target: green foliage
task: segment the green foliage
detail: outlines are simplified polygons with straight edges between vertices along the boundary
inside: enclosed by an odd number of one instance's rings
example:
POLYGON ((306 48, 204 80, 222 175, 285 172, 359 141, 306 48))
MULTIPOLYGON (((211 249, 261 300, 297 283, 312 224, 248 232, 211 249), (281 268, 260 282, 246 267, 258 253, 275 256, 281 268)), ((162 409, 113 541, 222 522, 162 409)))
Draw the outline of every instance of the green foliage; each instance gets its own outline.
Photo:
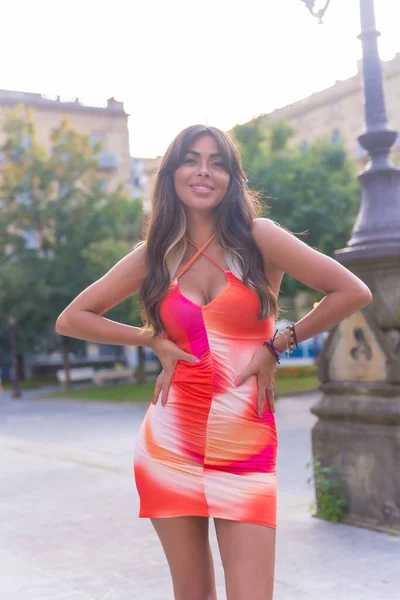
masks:
POLYGON ((8 353, 7 326, 9 317, 14 317, 17 324, 17 337, 20 350, 29 349, 35 352, 40 352, 48 349, 46 342, 52 334, 54 329, 49 322, 46 311, 40 308, 46 306, 50 299, 51 291, 45 276, 42 263, 34 256, 26 255, 22 261, 10 262, 2 265, 0 272, 0 304, 1 326, 0 334, 5 335, 7 341, 1 344, 4 353, 8 353), (36 335, 38 331, 42 332, 41 336, 36 335))
POLYGON ((102 402, 100 401, 111 402, 125 402, 150 403, 154 393, 155 381, 140 383, 127 383, 99 386, 94 388, 78 389, 73 389, 66 392, 54 392, 48 395, 49 398, 56 399, 61 399, 66 398, 80 400, 102 402))
POLYGON ((276 373, 277 379, 278 377, 287 378, 297 378, 308 377, 311 375, 317 375, 317 370, 316 365, 298 365, 294 366, 288 365, 283 366, 278 366, 276 373))
POLYGON ((315 460, 311 463, 307 463, 306 468, 312 469, 312 474, 307 481, 310 484, 314 484, 316 496, 315 516, 319 518, 337 523, 342 519, 346 511, 348 504, 347 500, 344 495, 343 487, 339 480, 338 473, 333 467, 324 467, 319 460, 315 460))
MULTIPOLYGON (((98 169, 99 146, 93 148, 89 136, 75 131, 66 120, 51 131, 49 152, 38 144, 36 130, 29 112, 22 107, 10 111, 4 125, 5 141, 0 149, 3 159, 0 165, 0 205, 2 209, 0 224, 0 321, 4 325, 11 314, 17 319, 19 352, 54 349, 61 339, 54 331, 56 317, 83 289, 100 277, 131 249, 139 232, 141 219, 141 207, 139 202, 127 197, 121 186, 109 192, 103 191, 98 169)), ((137 311, 131 302, 127 301, 119 311, 120 317, 127 320, 133 318, 137 311)), ((72 348, 78 342, 71 340, 72 348)))
MULTIPOLYGON (((123 240, 116 240, 110 238, 91 243, 82 252, 83 261, 90 266, 91 276, 93 279, 97 279, 110 269, 124 256, 131 250, 131 245, 123 240)), ((142 322, 140 315, 138 296, 128 298, 106 313, 108 318, 129 323, 130 325, 141 326, 142 322)))
MULTIPOLYGON (((343 147, 331 144, 327 139, 322 138, 309 145, 308 149, 304 150, 290 142, 294 132, 293 128, 286 122, 277 123, 267 128, 259 118, 246 124, 235 127, 231 132, 239 147, 250 188, 260 191, 263 207, 262 216, 267 216, 296 234, 301 234, 301 239, 311 246, 332 257, 334 250, 345 246, 351 235, 351 230, 357 214, 360 196, 355 164, 349 160, 343 147)), ((289 280, 285 276, 282 290, 285 295, 293 296, 305 288, 300 282, 289 280)))

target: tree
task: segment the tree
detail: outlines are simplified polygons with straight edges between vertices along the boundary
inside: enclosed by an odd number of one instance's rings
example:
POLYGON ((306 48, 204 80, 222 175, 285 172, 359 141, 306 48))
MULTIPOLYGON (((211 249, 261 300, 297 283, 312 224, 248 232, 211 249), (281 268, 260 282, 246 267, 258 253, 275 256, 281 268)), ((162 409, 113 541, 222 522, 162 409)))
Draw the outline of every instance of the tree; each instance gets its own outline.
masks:
MULTIPOLYGON (((359 185, 355 175, 355 165, 347 156, 343 146, 330 143, 328 139, 322 138, 309 145, 306 150, 289 144, 294 131, 290 124, 281 122, 265 129, 259 119, 254 122, 235 127, 232 133, 239 146, 250 187, 261 192, 262 214, 281 224, 296 234, 302 233, 301 239, 313 247, 332 257, 335 249, 346 246, 357 213, 359 202, 359 185)), ((287 295, 293 296, 306 287, 299 282, 289 279, 285 276, 283 289, 287 295)))
MULTIPOLYGON (((91 266, 91 272, 95 279, 100 277, 108 270, 124 255, 131 249, 125 242, 117 242, 111 239, 107 239, 90 245, 83 253, 84 260, 91 266)), ((127 299, 112 309, 107 313, 107 317, 113 320, 121 322, 126 322, 134 326, 140 326, 143 324, 141 318, 138 297, 134 296, 127 299)), ((137 381, 142 382, 145 380, 145 358, 143 346, 137 346, 137 353, 138 362, 135 377, 137 381)))
MULTIPOLYGON (((37 143, 36 130, 29 112, 20 106, 9 114, 4 126, 6 141, 0 149, 3 158, 0 170, 0 203, 2 210, 0 225, 0 314, 4 320, 11 311, 17 311, 16 318, 21 334, 18 341, 21 351, 36 350, 37 346, 53 347, 60 342, 54 331, 55 319, 80 291, 92 283, 98 265, 94 250, 107 242, 114 244, 112 256, 115 261, 128 251, 135 240, 130 236, 139 228, 126 220, 128 215, 139 223, 141 218, 141 204, 127 197, 121 186, 105 193, 97 170, 100 146, 92 147, 89 136, 77 132, 64 120, 50 135, 51 148, 48 153, 37 143)), ((78 344, 63 336, 63 346, 67 375, 69 344, 78 344)), ((124 308, 126 317, 130 317, 132 308, 124 308)))

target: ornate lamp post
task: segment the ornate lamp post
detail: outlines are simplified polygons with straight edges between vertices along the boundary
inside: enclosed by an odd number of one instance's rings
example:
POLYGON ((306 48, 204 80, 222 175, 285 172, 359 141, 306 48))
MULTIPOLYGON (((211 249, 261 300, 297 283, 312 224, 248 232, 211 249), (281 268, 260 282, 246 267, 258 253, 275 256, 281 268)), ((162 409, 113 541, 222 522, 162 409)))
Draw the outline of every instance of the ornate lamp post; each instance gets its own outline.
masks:
MULTIPOLYGON (((400 534, 400 263, 400 170, 391 164, 389 154, 398 133, 388 125, 385 106, 381 65, 378 51, 373 0, 360 0, 361 30, 360 38, 363 49, 363 69, 365 104, 365 129, 357 139, 369 154, 369 162, 359 176, 361 187, 361 204, 351 237, 345 248, 336 251, 335 258, 365 281, 372 291, 374 300, 366 309, 355 313, 331 330, 318 363, 323 399, 311 411, 320 418, 312 433, 314 456, 324 464, 336 467, 341 475, 349 503, 349 510, 344 520, 349 523, 400 534)), ((316 12, 314 1, 303 0, 312 14, 321 20, 329 4, 316 12)))
POLYGON ((313 16, 318 18, 319 20, 319 24, 322 24, 322 19, 325 13, 329 6, 331 0, 325 0, 325 6, 322 8, 317 10, 314 8, 315 4, 315 0, 300 0, 305 3, 308 9, 313 16))

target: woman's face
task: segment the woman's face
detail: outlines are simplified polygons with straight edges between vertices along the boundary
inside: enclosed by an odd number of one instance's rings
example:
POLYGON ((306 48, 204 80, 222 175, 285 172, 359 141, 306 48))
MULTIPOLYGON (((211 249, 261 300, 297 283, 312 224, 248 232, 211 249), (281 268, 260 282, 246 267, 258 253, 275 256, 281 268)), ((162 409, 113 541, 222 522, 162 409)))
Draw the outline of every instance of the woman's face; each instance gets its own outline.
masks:
POLYGON ((197 137, 184 156, 182 164, 177 168, 174 174, 174 183, 177 196, 186 207, 203 210, 210 210, 214 208, 221 202, 225 195, 229 184, 230 176, 224 164, 222 155, 213 136, 208 133, 197 137))

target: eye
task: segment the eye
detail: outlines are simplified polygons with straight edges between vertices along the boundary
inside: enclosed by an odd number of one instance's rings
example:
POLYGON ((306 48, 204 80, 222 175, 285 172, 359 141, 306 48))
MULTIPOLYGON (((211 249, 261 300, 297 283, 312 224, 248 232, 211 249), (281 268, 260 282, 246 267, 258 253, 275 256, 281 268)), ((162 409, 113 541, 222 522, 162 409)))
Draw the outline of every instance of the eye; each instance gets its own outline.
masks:
POLYGON ((219 161, 215 162, 214 161, 213 165, 218 166, 223 168, 224 167, 224 163, 223 163, 219 161))
POLYGON ((194 159, 192 158, 187 158, 183 160, 183 164, 187 163, 194 162, 194 159))

